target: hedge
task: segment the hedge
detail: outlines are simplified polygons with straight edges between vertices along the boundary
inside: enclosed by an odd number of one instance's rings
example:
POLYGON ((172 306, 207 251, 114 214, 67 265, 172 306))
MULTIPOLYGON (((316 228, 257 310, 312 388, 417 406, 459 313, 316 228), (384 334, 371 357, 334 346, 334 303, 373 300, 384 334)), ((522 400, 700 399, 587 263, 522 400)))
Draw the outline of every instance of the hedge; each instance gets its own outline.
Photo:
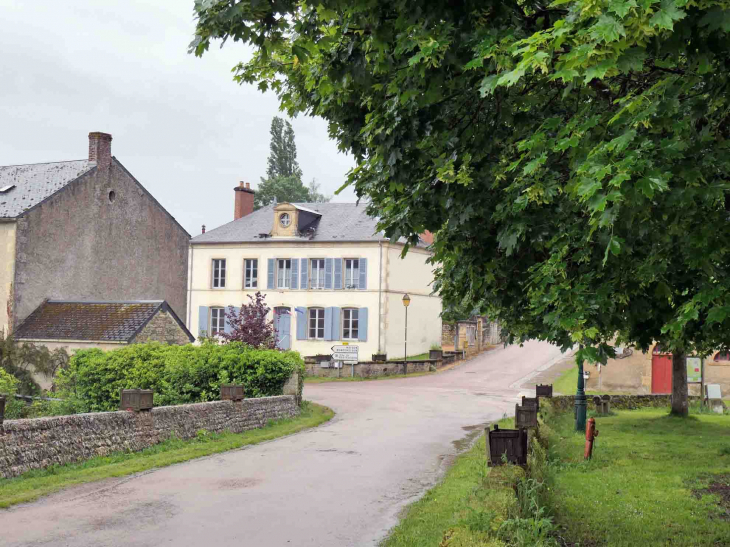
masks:
POLYGON ((258 350, 237 342, 222 345, 209 342, 201 345, 170 346, 157 343, 135 344, 116 350, 106 352, 98 349, 79 350, 72 356, 68 368, 59 372, 57 384, 61 396, 77 399, 77 408, 82 412, 109 411, 118 409, 120 388, 153 389, 155 406, 161 406, 218 400, 220 385, 230 383, 243 384, 246 397, 281 395, 284 385, 295 371, 304 372, 304 362, 296 351, 258 350))

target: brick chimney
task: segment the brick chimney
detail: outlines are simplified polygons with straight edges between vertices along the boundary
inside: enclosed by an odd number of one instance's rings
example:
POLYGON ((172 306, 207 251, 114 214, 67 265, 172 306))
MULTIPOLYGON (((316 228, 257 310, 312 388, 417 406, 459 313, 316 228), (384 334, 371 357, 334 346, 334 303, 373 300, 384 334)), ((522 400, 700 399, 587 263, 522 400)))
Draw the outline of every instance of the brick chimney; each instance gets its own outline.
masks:
POLYGON ((111 147, 112 135, 110 134, 99 132, 91 132, 89 135, 89 161, 96 162, 98 170, 107 170, 111 165, 111 147))
POLYGON ((255 192, 250 187, 250 183, 248 183, 240 182, 239 186, 234 188, 235 194, 234 220, 237 220, 253 212, 254 208, 254 196, 255 192))

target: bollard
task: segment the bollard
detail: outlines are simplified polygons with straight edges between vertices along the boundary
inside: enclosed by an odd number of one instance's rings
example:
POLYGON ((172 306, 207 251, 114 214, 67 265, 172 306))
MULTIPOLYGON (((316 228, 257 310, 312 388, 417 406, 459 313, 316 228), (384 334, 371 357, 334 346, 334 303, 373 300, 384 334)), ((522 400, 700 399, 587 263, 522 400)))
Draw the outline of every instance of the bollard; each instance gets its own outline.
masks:
POLYGON ((587 423, 586 428, 586 442, 585 446, 584 459, 591 459, 592 457, 593 446, 595 438, 600 434, 596 428, 595 418, 590 418, 587 423))
POLYGON ((6 401, 5 397, 0 396, 0 426, 2 426, 4 420, 4 416, 5 406, 6 401))

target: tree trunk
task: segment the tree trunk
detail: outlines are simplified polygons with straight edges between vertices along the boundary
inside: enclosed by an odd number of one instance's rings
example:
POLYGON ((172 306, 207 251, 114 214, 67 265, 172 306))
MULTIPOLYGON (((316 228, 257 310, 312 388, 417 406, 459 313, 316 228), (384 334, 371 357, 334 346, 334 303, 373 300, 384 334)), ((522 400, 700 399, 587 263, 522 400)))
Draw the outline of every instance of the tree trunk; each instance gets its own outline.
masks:
POLYGON ((684 352, 674 351, 672 357, 672 396, 671 413, 672 415, 685 417, 688 416, 688 397, 687 370, 684 352))

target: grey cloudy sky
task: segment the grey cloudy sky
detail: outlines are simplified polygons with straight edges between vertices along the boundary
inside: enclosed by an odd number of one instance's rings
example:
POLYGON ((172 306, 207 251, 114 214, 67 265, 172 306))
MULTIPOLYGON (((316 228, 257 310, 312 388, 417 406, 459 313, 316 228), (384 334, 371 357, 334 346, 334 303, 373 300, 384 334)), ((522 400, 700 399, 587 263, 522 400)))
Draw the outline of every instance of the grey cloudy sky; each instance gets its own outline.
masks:
MULTIPOLYGON (((0 0, 0 165, 7 165, 81 159, 87 156, 87 136, 90 131, 101 131, 113 134, 112 152, 193 236, 198 234, 202 223, 210 229, 233 219, 233 187, 242 179, 256 185, 265 173, 271 118, 279 114, 277 96, 232 82, 231 68, 251 55, 241 44, 227 43, 223 49, 213 47, 201 60, 186 52, 194 30, 193 0, 36 0, 32 2, 0 0)), ((342 183, 354 159, 340 153, 327 134, 326 124, 322 119, 300 116, 292 121, 305 182, 316 178, 325 193, 332 194, 342 183)), ((335 197, 333 201, 355 201, 350 189, 335 197)))

